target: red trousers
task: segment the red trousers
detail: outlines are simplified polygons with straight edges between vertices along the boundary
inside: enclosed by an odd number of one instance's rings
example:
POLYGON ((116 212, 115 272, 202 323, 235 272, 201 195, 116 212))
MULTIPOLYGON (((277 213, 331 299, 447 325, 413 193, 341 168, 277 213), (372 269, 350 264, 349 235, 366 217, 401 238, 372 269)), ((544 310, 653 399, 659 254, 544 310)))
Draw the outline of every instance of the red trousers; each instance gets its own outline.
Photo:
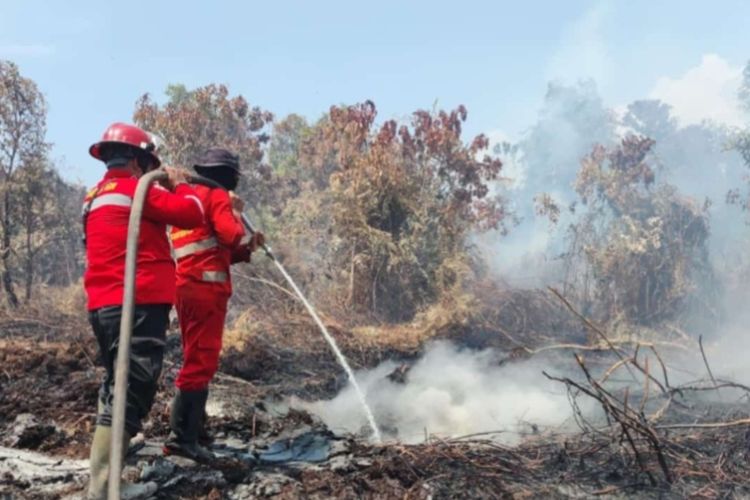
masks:
POLYGON ((229 295, 226 291, 220 290, 213 284, 191 284, 178 287, 176 306, 182 336, 183 364, 175 382, 178 389, 186 391, 194 391, 206 389, 218 368, 219 355, 222 347, 222 337, 229 295))

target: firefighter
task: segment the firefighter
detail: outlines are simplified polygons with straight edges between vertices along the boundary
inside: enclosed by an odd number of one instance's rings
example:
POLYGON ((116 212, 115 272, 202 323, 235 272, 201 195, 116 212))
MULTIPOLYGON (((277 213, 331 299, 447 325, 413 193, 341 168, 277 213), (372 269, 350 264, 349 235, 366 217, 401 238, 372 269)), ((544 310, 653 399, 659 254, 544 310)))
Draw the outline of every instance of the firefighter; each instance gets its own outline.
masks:
POLYGON ((171 433, 164 446, 164 453, 181 455, 202 462, 211 460, 212 454, 200 444, 206 444, 208 437, 205 433, 205 410, 209 383, 217 370, 228 301, 232 293, 230 265, 239 262, 249 262, 251 253, 264 243, 262 233, 246 235, 240 218, 244 203, 234 194, 240 176, 239 157, 224 149, 209 149, 194 167, 198 174, 218 182, 224 189, 194 186, 205 209, 205 223, 198 228, 173 227, 171 235, 177 266, 177 298, 176 307, 182 336, 183 364, 175 382, 177 390, 171 406, 171 433))
MULTIPOLYGON (((123 297, 127 231, 131 206, 139 176, 161 165, 152 138, 147 132, 133 125, 115 123, 106 130, 101 141, 91 146, 89 154, 105 163, 107 170, 102 180, 86 195, 83 206, 83 224, 87 263, 84 279, 88 302, 89 320, 97 340, 106 375, 99 389, 97 423, 90 451, 90 467, 89 498, 106 498, 109 465, 114 379, 123 297)), ((175 270, 165 226, 198 227, 203 223, 203 208, 195 192, 186 182, 186 174, 182 170, 164 167, 169 177, 164 186, 152 185, 145 200, 138 247, 135 307, 127 394, 124 451, 130 439, 139 430, 152 405, 162 367, 168 316, 175 299, 175 270)))

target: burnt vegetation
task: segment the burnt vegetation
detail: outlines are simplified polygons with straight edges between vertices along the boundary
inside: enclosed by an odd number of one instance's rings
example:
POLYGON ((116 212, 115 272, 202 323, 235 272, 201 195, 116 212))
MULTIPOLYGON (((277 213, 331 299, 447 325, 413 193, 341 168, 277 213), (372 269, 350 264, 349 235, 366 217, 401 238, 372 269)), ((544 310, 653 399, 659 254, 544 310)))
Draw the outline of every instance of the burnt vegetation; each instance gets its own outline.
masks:
MULTIPOLYGON (((490 434, 446 438, 428 434, 423 444, 374 447, 353 438, 335 436, 340 450, 316 469, 274 465, 251 469, 224 464, 217 472, 202 470, 193 484, 181 466, 169 470, 184 480, 159 479, 160 498, 243 496, 317 497, 551 497, 635 494, 680 498, 748 496, 748 386, 715 375, 702 342, 733 321, 726 297, 746 297, 746 282, 726 276, 749 276, 750 264, 745 258, 723 267, 711 238, 724 233, 732 203, 748 207, 747 186, 740 174, 721 193, 698 197, 692 183, 716 167, 714 155, 694 160, 675 155, 678 144, 719 137, 733 173, 750 166, 750 130, 679 129, 663 102, 633 102, 623 123, 629 130, 618 136, 591 83, 572 87, 551 85, 539 121, 524 140, 492 148, 486 135, 467 137, 463 130, 469 115, 466 108, 418 110, 402 120, 379 120, 375 102, 333 106, 315 121, 294 114, 279 118, 219 84, 197 88, 170 85, 164 100, 146 94, 136 101, 133 121, 161 136, 166 162, 187 166, 202 149, 219 144, 240 154, 244 175, 239 191, 275 251, 309 296, 355 368, 370 368, 389 358, 402 363, 393 378, 408 384, 408 367, 433 339, 447 339, 467 349, 497 349, 506 365, 537 356, 551 356, 545 374, 568 392, 576 427, 565 431, 533 428, 516 446, 503 445, 490 434), (523 230, 525 222, 547 218, 551 271, 539 287, 508 286, 476 241, 523 230), (525 164, 527 181, 513 188, 507 165, 525 164), (701 375, 690 379, 678 367, 699 358, 701 375), (556 151, 551 137, 564 128, 570 149, 556 151)), ((95 343, 87 331, 80 280, 83 264, 78 217, 84 187, 65 181, 54 168, 45 136, 46 102, 34 82, 20 75, 15 64, 0 60, 0 276, 4 301, 0 318, 0 419, 6 446, 77 458, 84 458, 94 417, 98 372, 95 343)), ((235 269, 235 287, 217 392, 235 401, 238 411, 210 423, 224 438, 269 441, 296 427, 316 430, 323 424, 302 412, 280 416, 264 406, 292 395, 309 400, 334 396, 347 382, 305 310, 259 253, 250 265, 235 269)), ((167 402, 180 358, 177 332, 173 332, 167 371, 146 430, 146 439, 161 439, 167 432, 167 402)), ((33 497, 33 486, 6 474, 0 477, 0 491, 33 497)), ((739 97, 750 107, 750 64, 739 97)), ((731 233, 748 231, 735 214, 731 233)), ((130 464, 155 466, 153 456, 130 464)))

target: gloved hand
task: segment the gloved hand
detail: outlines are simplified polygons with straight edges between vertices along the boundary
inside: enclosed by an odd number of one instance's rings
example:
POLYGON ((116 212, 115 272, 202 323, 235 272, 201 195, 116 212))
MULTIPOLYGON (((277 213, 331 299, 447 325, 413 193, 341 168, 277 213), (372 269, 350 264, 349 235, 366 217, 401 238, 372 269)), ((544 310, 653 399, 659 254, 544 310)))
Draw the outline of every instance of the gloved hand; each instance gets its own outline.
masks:
POLYGON ((257 250, 257 249, 262 247, 265 243, 265 237, 263 233, 259 231, 252 234, 248 243, 248 248, 251 254, 257 250))
POLYGON ((228 192, 233 212, 236 218, 240 218, 245 205, 243 200, 239 197, 232 191, 228 192))
POLYGON ((187 172, 183 169, 169 166, 165 166, 164 169, 168 176, 167 180, 160 184, 167 189, 173 191, 178 184, 187 183, 188 181, 188 176, 187 172))
POLYGON ((232 251, 231 262, 232 264, 242 262, 247 263, 251 261, 251 254, 261 247, 265 244, 265 235, 261 232, 256 232, 249 236, 246 235, 243 239, 242 243, 232 251))

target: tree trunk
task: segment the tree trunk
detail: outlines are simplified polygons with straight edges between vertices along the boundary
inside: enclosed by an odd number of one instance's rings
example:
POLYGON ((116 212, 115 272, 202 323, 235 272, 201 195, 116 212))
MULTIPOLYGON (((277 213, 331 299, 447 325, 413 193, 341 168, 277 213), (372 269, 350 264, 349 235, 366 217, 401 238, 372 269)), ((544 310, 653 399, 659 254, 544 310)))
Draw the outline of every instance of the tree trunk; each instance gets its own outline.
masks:
POLYGON ((2 243, 3 247, 2 252, 2 282, 6 297, 6 301, 11 308, 17 308, 19 304, 18 298, 15 292, 12 277, 10 271, 10 257, 11 253, 10 249, 11 241, 10 235, 9 194, 6 186, 3 196, 2 239, 2 243))
POLYGON ((9 306, 14 309, 19 306, 19 302, 16 294, 14 290, 12 279, 9 271, 7 262, 4 254, 3 259, 3 266, 2 277, 3 287, 6 294, 6 300, 9 306))
POLYGON ((31 246, 31 235, 27 232, 26 252, 27 252, 26 260, 25 265, 25 293, 24 302, 28 304, 31 298, 32 292, 32 288, 33 280, 34 272, 33 274, 34 269, 33 265, 34 257, 31 246))
POLYGON ((26 273, 25 294, 24 301, 27 305, 30 301, 32 292, 33 274, 33 265, 31 259, 29 259, 26 265, 26 273))
POLYGON ((66 281, 64 286, 69 286, 74 282, 73 273, 71 267, 71 258, 67 243, 68 242, 64 242, 61 246, 63 254, 63 264, 65 272, 66 281))
POLYGON ((34 200, 32 194, 27 194, 25 201, 25 237, 25 277, 25 292, 24 301, 27 305, 31 299, 34 274, 34 262, 35 252, 33 245, 32 237, 34 230, 34 215, 33 211, 34 205, 34 200))
POLYGON ((350 308, 354 309, 354 292, 355 280, 354 276, 355 272, 355 258, 356 242, 352 245, 351 258, 350 268, 349 299, 349 304, 350 308))

